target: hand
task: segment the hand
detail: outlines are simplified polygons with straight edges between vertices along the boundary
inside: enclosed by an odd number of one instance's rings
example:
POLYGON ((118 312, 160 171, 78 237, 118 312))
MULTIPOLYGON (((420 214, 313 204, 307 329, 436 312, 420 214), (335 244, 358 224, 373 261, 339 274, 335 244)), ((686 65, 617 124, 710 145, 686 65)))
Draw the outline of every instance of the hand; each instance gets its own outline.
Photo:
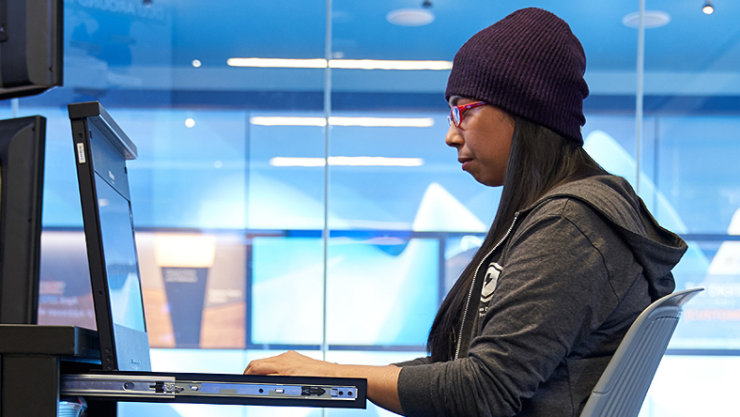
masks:
POLYGON ((336 376, 334 372, 335 364, 311 358, 293 351, 289 351, 277 356, 255 360, 249 363, 243 373, 257 375, 282 375, 305 376, 322 376, 327 377, 336 376))
POLYGON ((368 384, 367 393, 369 399, 380 406, 396 413, 402 414, 397 388, 399 375, 401 368, 393 365, 383 366, 349 365, 343 365, 314 359, 293 351, 289 351, 279 355, 250 362, 244 371, 244 375, 281 375, 360 378, 366 379, 368 384))

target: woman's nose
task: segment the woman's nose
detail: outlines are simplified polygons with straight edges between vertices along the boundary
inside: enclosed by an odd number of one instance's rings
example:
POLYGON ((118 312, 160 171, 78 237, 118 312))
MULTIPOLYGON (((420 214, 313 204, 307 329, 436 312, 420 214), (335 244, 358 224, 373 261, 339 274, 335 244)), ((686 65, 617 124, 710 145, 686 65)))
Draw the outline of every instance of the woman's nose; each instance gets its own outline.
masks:
POLYGON ((452 147, 456 147, 460 146, 463 142, 462 138, 458 129, 454 125, 450 125, 445 137, 445 142, 448 146, 452 147))

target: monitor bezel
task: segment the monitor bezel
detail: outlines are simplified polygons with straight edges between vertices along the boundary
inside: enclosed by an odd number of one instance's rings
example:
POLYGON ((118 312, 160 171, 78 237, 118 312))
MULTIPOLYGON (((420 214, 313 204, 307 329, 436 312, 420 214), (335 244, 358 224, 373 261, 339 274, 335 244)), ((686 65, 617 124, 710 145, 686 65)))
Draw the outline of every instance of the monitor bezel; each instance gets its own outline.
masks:
POLYGON ((63 0, 0 0, 0 73, 0 100, 39 94, 55 86, 63 86, 63 37, 63 0))
POLYGON ((28 117, 0 120, 0 324, 37 324, 40 259, 40 242, 41 238, 46 119, 40 115, 28 117))

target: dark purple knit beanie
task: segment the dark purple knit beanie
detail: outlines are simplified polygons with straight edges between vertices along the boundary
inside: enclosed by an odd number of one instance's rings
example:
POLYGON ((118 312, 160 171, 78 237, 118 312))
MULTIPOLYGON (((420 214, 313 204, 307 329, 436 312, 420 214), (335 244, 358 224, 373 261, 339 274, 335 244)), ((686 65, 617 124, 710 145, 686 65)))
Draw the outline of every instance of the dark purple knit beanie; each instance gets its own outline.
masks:
POLYGON ((565 22, 550 12, 536 8, 526 8, 517 11, 476 34, 463 45, 455 56, 445 94, 447 101, 453 95, 481 100, 509 112, 550 128, 557 132, 582 144, 581 127, 585 122, 581 104, 590 92, 583 77, 586 65, 585 55, 582 46, 565 22))

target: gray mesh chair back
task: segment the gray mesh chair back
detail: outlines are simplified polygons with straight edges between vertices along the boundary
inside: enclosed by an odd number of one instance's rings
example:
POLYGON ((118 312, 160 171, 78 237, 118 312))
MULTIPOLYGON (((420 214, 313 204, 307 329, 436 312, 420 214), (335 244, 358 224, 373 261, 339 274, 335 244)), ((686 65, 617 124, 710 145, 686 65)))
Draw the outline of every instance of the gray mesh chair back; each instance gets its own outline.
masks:
POLYGON ((604 372, 595 386, 582 412, 579 417, 637 417, 656 371, 680 318, 683 306, 686 302, 703 289, 698 288, 675 292, 657 300, 650 305, 639 315, 626 334, 604 372))

